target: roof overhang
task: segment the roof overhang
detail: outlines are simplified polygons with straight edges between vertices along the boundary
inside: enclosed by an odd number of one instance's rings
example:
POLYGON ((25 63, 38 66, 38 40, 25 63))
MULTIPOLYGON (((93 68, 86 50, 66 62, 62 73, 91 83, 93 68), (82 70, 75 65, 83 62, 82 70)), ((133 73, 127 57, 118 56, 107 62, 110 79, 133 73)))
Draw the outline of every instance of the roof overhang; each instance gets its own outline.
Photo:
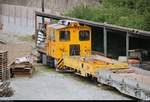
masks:
POLYGON ((145 31, 137 29, 130 28, 114 25, 105 23, 97 22, 90 21, 81 19, 75 18, 64 16, 49 14, 41 12, 35 11, 35 15, 38 16, 42 17, 51 18, 56 20, 60 20, 65 19, 77 21, 81 24, 82 24, 94 27, 99 27, 108 29, 121 31, 124 32, 128 32, 130 35, 130 33, 136 35, 134 36, 139 35, 146 36, 150 37, 150 32, 149 31, 145 31))

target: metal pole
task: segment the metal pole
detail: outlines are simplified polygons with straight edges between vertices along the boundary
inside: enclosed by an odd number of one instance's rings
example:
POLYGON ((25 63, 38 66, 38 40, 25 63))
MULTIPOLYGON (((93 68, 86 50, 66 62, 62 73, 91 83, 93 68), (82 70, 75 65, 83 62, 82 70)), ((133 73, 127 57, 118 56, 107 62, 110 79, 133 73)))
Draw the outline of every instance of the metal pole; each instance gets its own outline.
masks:
POLYGON ((104 34, 103 32, 104 36, 103 40, 104 44, 104 54, 107 58, 107 31, 105 26, 104 28, 104 34))
MULTIPOLYGON (((41 4, 42 8, 42 12, 44 12, 44 0, 42 0, 41 4)), ((42 25, 44 25, 44 17, 42 17, 42 25)))
POLYGON ((129 48, 129 32, 127 32, 126 37, 126 56, 128 60, 129 52, 128 54, 129 48))
POLYGON ((37 29, 37 16, 35 12, 35 37, 36 45, 37 47, 37 41, 38 35, 37 32, 38 34, 37 29))

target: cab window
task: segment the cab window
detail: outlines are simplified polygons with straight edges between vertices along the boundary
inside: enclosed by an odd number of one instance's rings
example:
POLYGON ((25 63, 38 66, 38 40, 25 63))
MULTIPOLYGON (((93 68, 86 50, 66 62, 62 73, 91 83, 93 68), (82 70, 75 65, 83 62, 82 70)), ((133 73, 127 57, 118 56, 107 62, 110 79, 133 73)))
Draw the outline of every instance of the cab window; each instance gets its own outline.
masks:
POLYGON ((55 31, 53 30, 51 30, 49 36, 49 40, 51 40, 55 41, 55 31))
POLYGON ((88 41, 90 38, 90 32, 86 30, 82 30, 84 31, 79 31, 79 40, 82 41, 88 41))
POLYGON ((59 37, 60 41, 69 41, 70 39, 70 31, 60 31, 60 36, 59 37))

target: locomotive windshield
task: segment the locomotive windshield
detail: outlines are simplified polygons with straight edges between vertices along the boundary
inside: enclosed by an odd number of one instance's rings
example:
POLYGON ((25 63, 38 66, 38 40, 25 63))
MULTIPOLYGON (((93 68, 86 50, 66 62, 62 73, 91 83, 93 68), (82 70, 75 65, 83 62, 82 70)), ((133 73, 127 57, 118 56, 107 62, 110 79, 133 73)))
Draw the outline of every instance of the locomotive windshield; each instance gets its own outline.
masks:
POLYGON ((89 31, 83 30, 85 31, 79 31, 79 40, 82 41, 87 41, 91 38, 90 37, 89 31))
POLYGON ((60 31, 60 36, 59 37, 60 41, 69 41, 70 39, 70 31, 60 31))

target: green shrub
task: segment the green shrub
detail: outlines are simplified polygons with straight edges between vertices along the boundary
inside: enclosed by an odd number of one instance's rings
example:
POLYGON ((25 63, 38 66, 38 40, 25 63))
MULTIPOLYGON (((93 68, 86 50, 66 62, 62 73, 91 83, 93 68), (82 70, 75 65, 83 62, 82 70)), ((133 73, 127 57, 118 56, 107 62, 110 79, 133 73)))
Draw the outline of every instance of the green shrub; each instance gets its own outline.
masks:
POLYGON ((150 15, 150 0, 103 0, 102 4, 99 6, 94 6, 96 7, 90 6, 85 6, 81 4, 81 5, 75 7, 71 10, 68 11, 64 14, 67 16, 69 16, 82 19, 90 20, 100 22, 106 22, 112 24, 128 27, 130 27, 138 29, 146 30, 150 30, 150 19, 149 21, 150 15))

